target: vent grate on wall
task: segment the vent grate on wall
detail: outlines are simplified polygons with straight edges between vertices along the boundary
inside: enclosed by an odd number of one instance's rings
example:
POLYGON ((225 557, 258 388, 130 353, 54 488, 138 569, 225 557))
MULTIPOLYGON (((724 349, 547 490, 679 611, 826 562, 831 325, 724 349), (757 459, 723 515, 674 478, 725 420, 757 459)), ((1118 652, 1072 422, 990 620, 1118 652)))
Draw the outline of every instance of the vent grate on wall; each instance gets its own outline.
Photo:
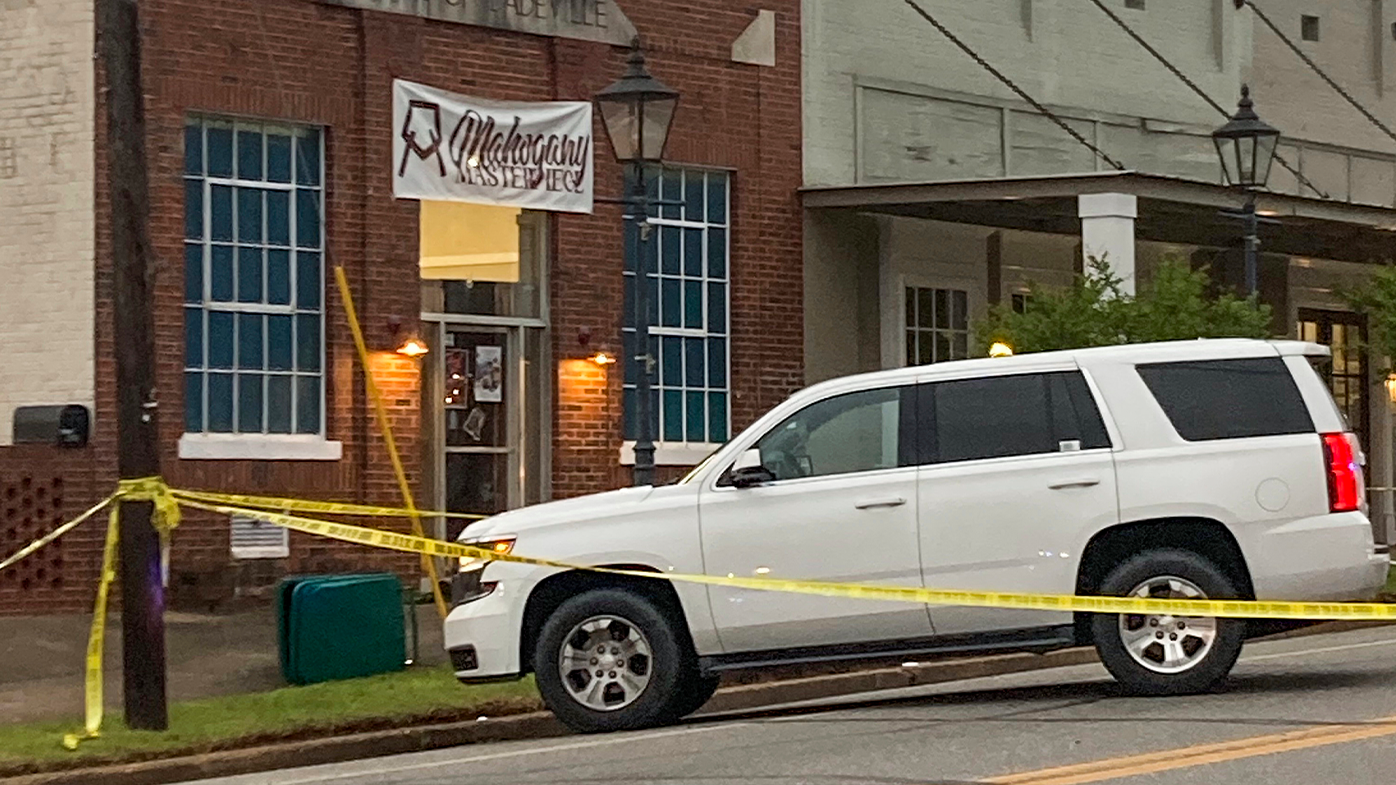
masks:
POLYGON ((232 517, 230 532, 231 554, 234 559, 273 559, 289 557, 289 533, 287 529, 258 519, 243 517, 232 517))

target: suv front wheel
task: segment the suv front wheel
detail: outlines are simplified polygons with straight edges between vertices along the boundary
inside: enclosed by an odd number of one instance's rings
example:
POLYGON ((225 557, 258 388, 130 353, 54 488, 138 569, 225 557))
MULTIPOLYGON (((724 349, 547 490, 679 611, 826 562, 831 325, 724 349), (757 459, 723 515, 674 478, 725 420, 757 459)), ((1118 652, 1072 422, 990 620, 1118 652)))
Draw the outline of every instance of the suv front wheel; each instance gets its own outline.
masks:
POLYGON ((564 724, 579 732, 602 732, 637 729, 672 722, 686 707, 687 692, 682 686, 697 676, 696 665, 685 635, 658 606, 643 596, 621 589, 594 589, 564 601, 542 626, 534 657, 535 680, 545 703, 564 724))
MULTIPOLYGON (((1097 614, 1092 619, 1093 639, 1102 662, 1118 682, 1129 692, 1145 695, 1172 695, 1204 692, 1213 689, 1226 678, 1238 658, 1245 634, 1245 621, 1210 617, 1130 614, 1113 615, 1097 614)), ((1212 562, 1192 552, 1174 549, 1150 550, 1130 558, 1111 571, 1101 585, 1101 595, 1164 599, 1231 599, 1239 597, 1235 584, 1212 562)))

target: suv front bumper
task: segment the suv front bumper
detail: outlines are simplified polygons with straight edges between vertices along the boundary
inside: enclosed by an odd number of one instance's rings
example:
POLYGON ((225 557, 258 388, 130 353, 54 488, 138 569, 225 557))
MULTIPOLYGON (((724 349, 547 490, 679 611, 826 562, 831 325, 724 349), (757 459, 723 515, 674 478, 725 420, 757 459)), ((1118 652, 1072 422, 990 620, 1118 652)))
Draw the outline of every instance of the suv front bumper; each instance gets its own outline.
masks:
POLYGON ((487 595, 454 607, 443 623, 444 646, 451 658, 456 678, 466 684, 514 679, 521 677, 520 652, 522 603, 515 603, 502 583, 487 595))

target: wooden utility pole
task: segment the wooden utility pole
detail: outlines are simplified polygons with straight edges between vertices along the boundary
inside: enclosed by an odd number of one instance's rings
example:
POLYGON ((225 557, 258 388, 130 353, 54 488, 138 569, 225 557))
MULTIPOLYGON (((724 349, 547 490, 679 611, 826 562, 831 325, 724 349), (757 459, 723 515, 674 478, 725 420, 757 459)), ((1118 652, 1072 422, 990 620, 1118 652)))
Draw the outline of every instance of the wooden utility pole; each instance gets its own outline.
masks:
MULTIPOLYGON (((122 480, 159 476, 152 301, 153 271, 149 226, 150 206, 146 152, 137 0, 97 0, 96 31, 105 72, 107 129, 107 165, 109 182, 113 300, 113 332, 117 378, 117 418, 118 470, 122 480)), ((120 571, 122 615, 124 710, 128 728, 164 731, 168 726, 167 710, 163 580, 159 537, 152 524, 153 502, 122 501, 120 513, 120 571)))

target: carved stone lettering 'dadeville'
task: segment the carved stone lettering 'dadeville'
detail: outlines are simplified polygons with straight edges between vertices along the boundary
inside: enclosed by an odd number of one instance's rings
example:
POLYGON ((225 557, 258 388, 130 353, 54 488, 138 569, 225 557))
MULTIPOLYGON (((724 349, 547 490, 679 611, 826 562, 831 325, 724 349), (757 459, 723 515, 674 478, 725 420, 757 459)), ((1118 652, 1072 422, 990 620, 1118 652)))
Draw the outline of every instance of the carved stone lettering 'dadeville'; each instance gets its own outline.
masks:
POLYGON ((566 38, 627 46, 636 34, 635 27, 616 4, 616 0, 318 0, 324 3, 366 10, 411 15, 437 20, 503 29, 551 37, 566 38))
POLYGON ((570 24, 608 28, 607 2, 603 0, 486 0, 499 10, 507 12, 519 17, 528 17, 539 20, 558 19, 570 24))

